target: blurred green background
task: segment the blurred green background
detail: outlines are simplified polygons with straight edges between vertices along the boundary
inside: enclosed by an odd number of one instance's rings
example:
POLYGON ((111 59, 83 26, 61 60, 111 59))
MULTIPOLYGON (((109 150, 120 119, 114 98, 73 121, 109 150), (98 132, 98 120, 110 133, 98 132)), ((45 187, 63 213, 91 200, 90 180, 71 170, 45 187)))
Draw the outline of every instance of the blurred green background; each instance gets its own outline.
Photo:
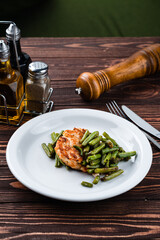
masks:
MULTIPOLYGON (((160 36, 160 0, 44 0, 26 0, 28 1, 13 0, 10 4, 6 1, 1 1, 1 7, 0 20, 13 20, 21 30, 23 37, 107 37, 114 36, 112 37, 135 36, 160 36)), ((1 36, 4 36, 3 27, 1 25, 1 36)))

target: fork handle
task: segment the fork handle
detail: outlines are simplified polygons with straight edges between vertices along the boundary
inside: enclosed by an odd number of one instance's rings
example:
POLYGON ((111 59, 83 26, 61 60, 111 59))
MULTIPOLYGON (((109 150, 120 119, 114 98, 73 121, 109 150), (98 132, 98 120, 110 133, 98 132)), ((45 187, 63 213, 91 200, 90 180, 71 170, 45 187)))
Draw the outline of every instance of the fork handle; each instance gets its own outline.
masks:
POLYGON ((78 78, 76 82, 76 87, 82 91, 78 92, 87 100, 90 100, 97 99, 103 92, 107 91, 112 87, 123 82, 125 82, 129 80, 139 78, 156 73, 160 70, 160 44, 154 44, 139 51, 123 61, 117 64, 103 70, 100 70, 93 73, 87 72, 82 73, 78 78))

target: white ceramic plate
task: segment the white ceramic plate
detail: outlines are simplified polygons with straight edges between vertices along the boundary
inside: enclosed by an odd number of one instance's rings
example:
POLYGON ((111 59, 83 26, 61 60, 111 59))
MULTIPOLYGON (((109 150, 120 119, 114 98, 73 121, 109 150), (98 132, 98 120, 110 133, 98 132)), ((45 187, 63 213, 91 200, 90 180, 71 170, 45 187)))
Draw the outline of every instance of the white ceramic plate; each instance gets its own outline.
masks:
POLYGON ((126 120, 112 114, 102 111, 87 109, 69 109, 65 110, 54 111, 37 117, 29 121, 20 127, 13 135, 9 141, 7 148, 7 162, 10 169, 14 176, 23 184, 27 187, 36 192, 53 198, 70 201, 92 201, 110 198, 123 193, 131 189, 141 182, 148 172, 151 166, 152 160, 152 152, 150 144, 145 136, 137 127, 126 120), (50 133, 54 131, 57 132, 68 129, 72 129, 75 127, 79 127, 89 129, 91 132, 97 130, 102 134, 105 130, 121 146, 127 151, 131 151, 135 150, 137 153, 137 157, 132 157, 132 159, 127 162, 120 162, 119 167, 123 169, 124 173, 111 181, 105 182, 100 182, 92 188, 87 188, 80 185, 82 181, 93 182, 93 177, 85 173, 73 170, 67 171, 65 167, 59 168, 55 168, 55 162, 47 157, 41 146, 43 142, 47 143, 51 142, 50 133))

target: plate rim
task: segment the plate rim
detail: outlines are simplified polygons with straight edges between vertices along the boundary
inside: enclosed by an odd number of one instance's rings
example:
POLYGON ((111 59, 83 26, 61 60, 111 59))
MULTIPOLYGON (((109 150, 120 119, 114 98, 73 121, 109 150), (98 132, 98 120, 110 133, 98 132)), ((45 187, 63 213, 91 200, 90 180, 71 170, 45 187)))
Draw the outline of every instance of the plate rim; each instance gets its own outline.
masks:
MULTIPOLYGON (((129 121, 116 115, 110 113, 105 111, 101 110, 86 108, 68 108, 66 109, 62 109, 43 114, 34 118, 33 118, 25 123, 16 130, 11 137, 8 142, 6 152, 6 158, 7 164, 11 172, 18 181, 19 181, 25 186, 33 191, 42 195, 45 196, 56 199, 61 200, 76 202, 88 202, 102 200, 111 198, 122 194, 130 190, 139 184, 145 177, 148 173, 150 169, 151 168, 153 155, 151 146, 148 140, 142 131, 135 125, 129 121), (18 176, 16 170, 15 170, 9 155, 11 155, 9 153, 12 143, 18 134, 25 128, 31 125, 32 126, 36 122, 46 118, 46 116, 53 115, 58 112, 67 112, 65 111, 77 112, 75 111, 89 112, 87 111, 97 112, 111 116, 116 119, 121 119, 122 122, 125 121, 131 126, 139 131, 140 134, 145 140, 148 145, 148 155, 150 155, 150 157, 147 168, 145 171, 145 174, 138 179, 129 189, 125 189, 124 191, 119 191, 115 194, 111 194, 111 196, 107 197, 94 197, 90 199, 88 199, 84 196, 87 194, 83 194, 83 198, 79 199, 77 197, 73 198, 74 197, 70 198, 65 192, 65 197, 61 196, 61 194, 58 196, 54 195, 53 193, 49 193, 45 192, 45 193, 33 186, 30 186, 30 183, 25 181, 22 177, 18 176)), ((43 189, 43 188, 44 187, 40 188, 43 189)))

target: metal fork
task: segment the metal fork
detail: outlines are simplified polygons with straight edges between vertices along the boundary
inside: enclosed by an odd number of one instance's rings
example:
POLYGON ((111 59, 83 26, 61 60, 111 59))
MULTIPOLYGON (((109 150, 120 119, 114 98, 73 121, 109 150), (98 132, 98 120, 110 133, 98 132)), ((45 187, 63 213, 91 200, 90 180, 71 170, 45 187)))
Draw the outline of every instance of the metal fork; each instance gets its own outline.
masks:
MULTIPOLYGON (((130 120, 127 116, 118 105, 114 99, 113 101, 112 101, 108 103, 106 103, 107 109, 108 107, 109 112, 121 117, 126 119, 130 121, 130 120)), ((141 130, 146 136, 148 139, 149 140, 158 148, 160 149, 160 144, 148 134, 142 130, 141 130)))

